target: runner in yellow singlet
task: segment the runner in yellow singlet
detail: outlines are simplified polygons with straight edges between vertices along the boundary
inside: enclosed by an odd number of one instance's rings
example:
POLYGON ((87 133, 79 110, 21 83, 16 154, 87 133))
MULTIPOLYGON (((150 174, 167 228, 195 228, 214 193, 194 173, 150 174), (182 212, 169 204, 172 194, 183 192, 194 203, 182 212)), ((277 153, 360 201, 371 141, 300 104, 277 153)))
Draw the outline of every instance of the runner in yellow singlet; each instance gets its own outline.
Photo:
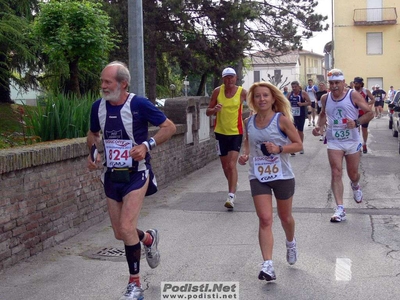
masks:
POLYGON ((238 177, 237 166, 236 168, 242 142, 243 130, 242 111, 243 103, 246 99, 247 93, 245 89, 236 85, 237 78, 235 70, 229 67, 223 70, 222 74, 223 84, 215 89, 212 94, 209 106, 206 111, 207 116, 216 115, 216 121, 214 131, 217 142, 217 151, 220 158, 223 170, 228 182, 228 195, 224 206, 229 209, 234 209, 235 194, 237 186, 238 177))

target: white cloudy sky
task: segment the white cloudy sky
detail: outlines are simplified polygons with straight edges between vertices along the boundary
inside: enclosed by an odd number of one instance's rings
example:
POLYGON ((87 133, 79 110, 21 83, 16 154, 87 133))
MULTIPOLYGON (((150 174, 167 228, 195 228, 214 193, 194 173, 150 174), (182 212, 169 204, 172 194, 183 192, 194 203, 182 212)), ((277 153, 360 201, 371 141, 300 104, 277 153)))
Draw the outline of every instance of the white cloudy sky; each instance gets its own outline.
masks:
POLYGON ((327 15, 328 19, 327 21, 330 26, 329 30, 324 32, 314 33, 314 37, 308 40, 303 40, 303 49, 306 50, 315 52, 316 53, 323 54, 324 45, 332 40, 332 18, 331 13, 332 9, 331 5, 331 1, 327 0, 318 0, 319 4, 316 8, 316 12, 323 15, 327 15))

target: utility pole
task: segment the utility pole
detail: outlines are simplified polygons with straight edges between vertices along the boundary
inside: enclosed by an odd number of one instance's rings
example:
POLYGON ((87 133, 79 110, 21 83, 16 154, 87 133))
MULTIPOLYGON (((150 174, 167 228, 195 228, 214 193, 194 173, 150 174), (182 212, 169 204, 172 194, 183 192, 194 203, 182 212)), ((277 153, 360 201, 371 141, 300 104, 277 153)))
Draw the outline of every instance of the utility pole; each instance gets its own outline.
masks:
MULTIPOLYGON (((243 77, 243 59, 240 59, 237 64, 237 71, 236 69, 237 75, 237 83, 235 83, 239 86, 242 86, 243 82, 242 83, 243 77)), ((243 36, 244 34, 244 20, 241 20, 239 24, 239 28, 240 36, 243 36)), ((239 1, 237 0, 234 1, 235 5, 239 5, 239 1)), ((241 3, 244 3, 245 1, 246 0, 242 0, 241 3)))
POLYGON ((144 56, 143 29, 143 15, 142 0, 128 0, 128 36, 129 42, 128 46, 129 50, 129 69, 131 74, 130 91, 142 96, 145 96, 144 56))

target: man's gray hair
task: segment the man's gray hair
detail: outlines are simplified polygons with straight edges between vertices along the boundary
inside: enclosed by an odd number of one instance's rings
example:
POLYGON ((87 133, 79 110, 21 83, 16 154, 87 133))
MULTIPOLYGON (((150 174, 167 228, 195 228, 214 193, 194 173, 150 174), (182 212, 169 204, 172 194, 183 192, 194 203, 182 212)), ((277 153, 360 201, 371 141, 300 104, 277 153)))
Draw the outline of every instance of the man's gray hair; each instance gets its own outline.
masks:
POLYGON ((117 66, 116 78, 117 82, 121 83, 122 81, 126 81, 128 87, 130 86, 131 76, 128 68, 125 63, 118 61, 114 61, 110 63, 105 67, 112 66, 117 66))

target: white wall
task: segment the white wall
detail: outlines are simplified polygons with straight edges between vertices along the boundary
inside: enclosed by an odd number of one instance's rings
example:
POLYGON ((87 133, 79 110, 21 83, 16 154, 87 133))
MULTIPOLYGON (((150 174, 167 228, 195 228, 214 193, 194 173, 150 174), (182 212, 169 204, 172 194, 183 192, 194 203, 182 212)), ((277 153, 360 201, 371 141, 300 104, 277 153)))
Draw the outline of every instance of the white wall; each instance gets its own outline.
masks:
POLYGON ((36 106, 36 100, 40 93, 41 92, 30 89, 29 90, 25 92, 23 89, 19 90, 15 87, 14 82, 10 87, 10 93, 11 99, 16 102, 14 103, 20 104, 24 104, 29 105, 36 106))
POLYGON ((252 69, 247 71, 243 78, 244 82, 242 86, 247 90, 249 89, 254 82, 254 71, 260 71, 260 80, 264 79, 264 80, 268 82, 268 73, 271 77, 274 76, 274 70, 281 70, 282 78, 282 82, 278 85, 280 86, 285 80, 287 76, 286 82, 289 84, 288 87, 290 91, 290 82, 295 80, 299 80, 299 74, 300 72, 298 64, 295 66, 267 66, 269 67, 263 66, 256 66, 252 69))

